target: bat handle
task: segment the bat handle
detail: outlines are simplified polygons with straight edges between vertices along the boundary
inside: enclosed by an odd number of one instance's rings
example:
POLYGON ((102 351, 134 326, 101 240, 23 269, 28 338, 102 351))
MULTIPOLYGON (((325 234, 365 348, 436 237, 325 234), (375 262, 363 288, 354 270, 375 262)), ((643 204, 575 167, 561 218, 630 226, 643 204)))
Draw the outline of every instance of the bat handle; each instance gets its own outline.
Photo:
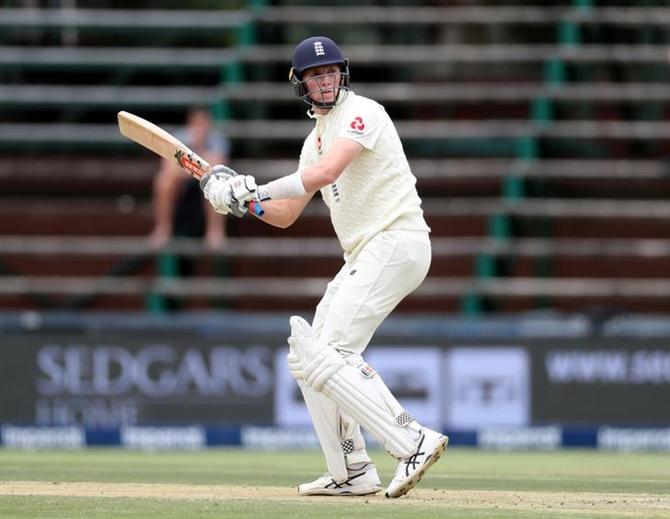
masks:
POLYGON ((261 202, 251 201, 247 203, 248 209, 252 211, 254 215, 259 216, 263 216, 264 212, 265 212, 260 203, 261 202))

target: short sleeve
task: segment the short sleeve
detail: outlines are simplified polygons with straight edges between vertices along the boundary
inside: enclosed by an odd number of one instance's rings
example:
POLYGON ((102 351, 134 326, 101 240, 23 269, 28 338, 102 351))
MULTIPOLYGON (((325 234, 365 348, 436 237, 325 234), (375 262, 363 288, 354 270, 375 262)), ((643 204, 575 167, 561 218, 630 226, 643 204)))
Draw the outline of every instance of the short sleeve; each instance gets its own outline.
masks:
POLYGON ((368 103, 358 103, 345 113, 342 122, 342 126, 337 134, 337 138, 347 138, 357 142, 367 149, 372 149, 375 145, 383 128, 387 121, 388 117, 382 106, 375 103, 370 102, 368 103))

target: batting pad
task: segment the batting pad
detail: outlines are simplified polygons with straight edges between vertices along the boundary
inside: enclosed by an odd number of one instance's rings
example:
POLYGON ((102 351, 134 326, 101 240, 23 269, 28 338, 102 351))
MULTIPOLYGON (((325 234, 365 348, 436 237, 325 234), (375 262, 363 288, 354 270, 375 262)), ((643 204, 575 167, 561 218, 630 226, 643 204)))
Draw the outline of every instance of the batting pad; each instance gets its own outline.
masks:
POLYGON ((357 424, 348 417, 341 414, 335 403, 323 394, 315 391, 308 385, 304 381, 300 357, 290 348, 287 358, 287 363, 292 374, 299 386, 305 403, 311 417, 314 429, 325 457, 329 474, 338 483, 345 481, 348 477, 346 463, 369 463, 370 459, 365 450, 365 441, 357 424))
POLYGON ((339 434, 340 427, 338 410, 336 404, 324 395, 315 391, 302 380, 297 382, 300 388, 307 408, 311 417, 314 429, 325 457, 329 474, 336 482, 340 483, 348 479, 348 472, 339 434))
POLYGON ((295 380, 299 382, 304 379, 301 362, 299 357, 290 349, 287 355, 287 364, 292 375, 295 380))
POLYGON ((380 390, 381 379, 374 380, 376 374, 366 363, 359 368, 349 365, 339 353, 330 347, 319 342, 313 335, 310 325, 301 318, 294 316, 291 320, 292 334, 288 342, 301 360, 305 382, 318 392, 322 392, 357 422, 370 432, 391 454, 398 458, 407 458, 415 451, 416 446, 407 427, 399 426, 396 420, 396 409, 391 409, 386 400, 389 396, 380 390))

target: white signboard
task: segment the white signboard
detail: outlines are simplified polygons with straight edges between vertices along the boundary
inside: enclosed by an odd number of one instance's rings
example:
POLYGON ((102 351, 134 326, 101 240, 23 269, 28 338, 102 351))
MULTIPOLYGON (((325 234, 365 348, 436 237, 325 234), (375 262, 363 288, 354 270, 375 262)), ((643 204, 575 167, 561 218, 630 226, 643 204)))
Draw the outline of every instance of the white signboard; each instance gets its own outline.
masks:
POLYGON ((458 347, 449 351, 446 356, 445 379, 446 402, 445 413, 447 428, 468 429, 494 425, 528 425, 530 414, 530 371, 528 354, 524 349, 515 347, 458 347))

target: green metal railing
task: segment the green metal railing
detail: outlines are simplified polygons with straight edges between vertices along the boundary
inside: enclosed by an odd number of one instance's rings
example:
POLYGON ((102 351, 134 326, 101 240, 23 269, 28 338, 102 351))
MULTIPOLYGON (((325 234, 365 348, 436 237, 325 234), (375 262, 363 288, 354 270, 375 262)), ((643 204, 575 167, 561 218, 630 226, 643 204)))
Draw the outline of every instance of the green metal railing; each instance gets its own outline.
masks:
MULTIPOLYGON (((536 136, 527 136, 517 140, 517 159, 501 181, 501 196, 506 202, 515 203, 526 197, 526 180, 524 175, 519 174, 518 169, 528 163, 542 158, 540 143, 536 136)), ((489 216, 487 223, 487 233, 490 238, 502 242, 508 242, 513 238, 514 232, 512 219, 509 214, 502 213, 489 216)), ((540 95, 531 102, 530 117, 534 125, 545 127, 551 124, 555 117, 554 103, 548 98, 540 95)), ((480 254, 475 257, 474 274, 477 278, 486 279, 506 274, 501 269, 501 258, 486 254, 480 254)), ((568 80, 565 62, 557 58, 546 61, 543 68, 544 83, 554 87, 564 85, 568 80)), ((571 21, 563 21, 557 25, 557 38, 561 45, 569 47, 579 46, 582 40, 581 25, 571 21)), ((486 311, 486 301, 478 294, 465 294, 460 301, 460 311, 466 315, 478 315, 486 311)), ((546 258, 535 259, 534 270, 535 274, 541 277, 547 277, 551 271, 550 265, 546 258)), ((592 0, 573 0, 574 10, 585 10, 592 8, 592 0)), ((548 225, 541 225, 542 235, 550 235, 550 230, 548 225)), ((539 306, 543 305, 544 301, 538 301, 539 306)))

